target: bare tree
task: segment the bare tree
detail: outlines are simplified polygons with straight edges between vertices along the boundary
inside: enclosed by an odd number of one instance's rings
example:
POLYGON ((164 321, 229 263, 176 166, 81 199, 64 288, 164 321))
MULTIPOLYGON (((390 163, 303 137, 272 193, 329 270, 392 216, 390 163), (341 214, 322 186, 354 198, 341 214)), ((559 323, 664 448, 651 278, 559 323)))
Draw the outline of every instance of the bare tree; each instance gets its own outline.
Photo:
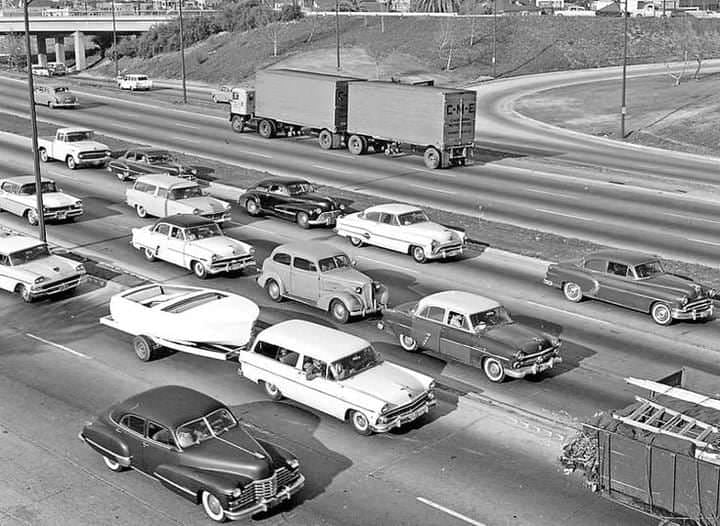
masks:
POLYGON ((378 36, 372 39, 369 45, 366 47, 366 51, 373 60, 376 68, 376 79, 381 79, 381 66, 384 61, 395 52, 395 49, 386 42, 385 42, 378 36))
POLYGON ((21 34, 13 33, 9 33, 2 41, 2 52, 8 54, 8 62, 10 66, 14 68, 21 67, 26 61, 26 53, 24 40, 21 34))
POLYGON ((451 18, 442 18, 440 21, 440 27, 435 33, 435 40, 440 57, 445 61, 445 65, 444 69, 448 72, 451 68, 455 50, 455 46, 457 37, 456 32, 456 21, 451 18))
MULTIPOLYGON (((478 14, 480 6, 477 0, 462 0, 459 6, 460 13, 465 14, 473 15, 478 14)), ((469 47, 472 47, 475 43, 475 37, 477 18, 472 15, 469 20, 470 29, 469 42, 469 47)))

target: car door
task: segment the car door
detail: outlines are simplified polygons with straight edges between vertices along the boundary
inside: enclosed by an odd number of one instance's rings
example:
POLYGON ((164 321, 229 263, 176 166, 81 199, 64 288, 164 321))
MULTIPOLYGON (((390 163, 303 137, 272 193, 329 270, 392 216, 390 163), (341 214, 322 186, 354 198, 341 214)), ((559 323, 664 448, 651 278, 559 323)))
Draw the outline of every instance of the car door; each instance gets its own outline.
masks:
POLYGON ((159 223, 153 227, 152 231, 148 232, 146 237, 143 241, 146 246, 155 252, 156 258, 165 259, 166 247, 169 238, 171 225, 164 223, 159 223))
POLYGON ((253 381, 270 383, 276 386, 285 397, 292 399, 296 399, 300 376, 303 372, 299 367, 299 353, 278 346, 258 338, 250 352, 242 353, 241 357, 243 374, 253 381))
POLYGON ((403 240, 402 229, 399 225, 397 215, 384 212, 380 214, 379 221, 376 227, 374 235, 375 239, 374 244, 389 249, 397 251, 404 252, 408 242, 403 240))
POLYGON ((9 256, 4 254, 0 254, 0 289, 6 290, 13 293, 16 282, 12 277, 13 272, 10 264, 10 260, 9 256))
POLYGON ((267 196, 269 209, 279 216, 294 220, 295 215, 295 211, 283 206, 287 204, 290 198, 288 190, 284 185, 276 184, 271 184, 267 196))
POLYGON ((138 172, 133 165, 135 157, 135 153, 132 151, 128 151, 122 158, 118 164, 118 171, 123 174, 127 177, 138 177, 138 172))
MULTIPOLYGON (((2 199, 0 199, 0 208, 16 215, 22 216, 27 206, 24 203, 24 199, 20 194, 21 185, 9 181, 4 183, 0 189, 0 195, 2 195, 2 199)), ((28 197, 35 197, 33 196, 25 196, 28 197)))
POLYGON ((127 446, 132 466, 137 469, 145 472, 144 458, 143 451, 144 447, 146 420, 139 416, 132 414, 126 414, 120 419, 119 424, 116 428, 119 437, 127 446))
MULTIPOLYGON (((142 444, 143 464, 147 473, 153 474, 160 465, 177 465, 179 452, 172 434, 168 428, 155 422, 148 420, 146 428, 146 435, 143 440, 142 444)), ((168 485, 169 489, 173 489, 172 485, 168 485)))
POLYGON ((598 298, 608 302, 623 305, 627 305, 631 296, 629 291, 630 281, 627 274, 632 271, 629 265, 620 261, 609 260, 607 264, 606 271, 599 283, 598 298))
POLYGON ((464 313, 459 313, 448 309, 445 321, 441 330, 439 345, 439 352, 443 355, 465 364, 470 364, 471 352, 475 337, 474 331, 472 330, 467 317, 464 313))
POLYGON ((186 242, 184 230, 176 226, 170 226, 169 234, 165 241, 162 245, 160 251, 160 255, 161 259, 180 266, 185 266, 185 250, 186 242))
POLYGON ((329 414, 333 414, 337 411, 338 401, 333 389, 338 387, 336 382, 327 378, 328 368, 327 363, 308 355, 302 356, 302 364, 301 373, 299 376, 298 391, 295 400, 308 406, 329 414))
POLYGON ((290 278, 289 293, 293 296, 313 304, 317 302, 319 295, 319 288, 320 274, 318 273, 316 264, 313 262, 304 258, 294 257, 290 273, 290 278))
POLYGON ((9 181, 5 181, 0 184, 0 209, 5 210, 12 212, 12 208, 13 206, 10 197, 11 192, 14 190, 15 184, 9 181))
POLYGON ((134 185, 137 191, 135 194, 135 201, 145 209, 148 214, 158 217, 164 217, 162 205, 158 205, 158 200, 155 196, 158 188, 156 185, 144 183, 134 185))
POLYGON ((413 316, 412 323, 412 336, 420 348, 432 351, 438 351, 440 335, 446 312, 444 308, 437 306, 426 306, 413 316))
POLYGON ((373 245, 384 246, 380 236, 378 234, 378 228, 381 216, 380 212, 365 212, 357 217, 356 226, 357 224, 359 237, 365 242, 373 245))

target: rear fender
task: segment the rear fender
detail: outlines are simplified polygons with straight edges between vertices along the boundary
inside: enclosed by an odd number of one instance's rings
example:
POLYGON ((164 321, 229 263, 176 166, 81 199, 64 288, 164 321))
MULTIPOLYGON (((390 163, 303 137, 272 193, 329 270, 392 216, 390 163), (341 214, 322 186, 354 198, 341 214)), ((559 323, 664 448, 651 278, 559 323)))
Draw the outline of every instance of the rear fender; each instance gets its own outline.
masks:
POLYGON ((594 294, 597 290, 599 282, 581 270, 567 269, 551 265, 548 269, 547 274, 547 278, 553 282, 553 287, 562 288, 563 284, 569 282, 573 282, 579 285, 584 294, 594 294))
POLYGON ((118 462, 121 466, 130 467, 132 463, 132 459, 128 447, 124 442, 121 437, 117 436, 114 431, 100 424, 95 423, 85 427, 79 436, 85 443, 102 456, 107 457, 118 462))

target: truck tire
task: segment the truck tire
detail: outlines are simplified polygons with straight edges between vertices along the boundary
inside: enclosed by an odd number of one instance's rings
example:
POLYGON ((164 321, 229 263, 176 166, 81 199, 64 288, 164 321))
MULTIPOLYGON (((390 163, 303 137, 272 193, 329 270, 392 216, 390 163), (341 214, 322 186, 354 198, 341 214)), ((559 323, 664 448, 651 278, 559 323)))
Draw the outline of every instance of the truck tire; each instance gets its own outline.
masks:
POLYGON ((348 140, 347 147, 351 154, 356 155, 361 155, 366 153, 368 148, 367 142, 366 138, 358 135, 352 135, 348 140))
POLYGON ((325 150, 330 150, 333 146, 333 135, 328 129, 323 129, 318 136, 318 142, 321 148, 325 150))
POLYGON ((237 133, 241 133, 244 131, 245 125, 245 120, 241 117, 237 115, 236 115, 232 117, 231 123, 231 127, 233 131, 237 133))
POLYGON ((439 151, 434 147, 431 146, 425 149, 424 156, 424 161, 427 168, 432 169, 436 169, 440 166, 441 162, 441 155, 439 151))
POLYGON ((76 163, 74 158, 72 155, 68 155, 66 159, 66 164, 69 170, 75 170, 77 167, 77 163, 76 163))
POLYGON ((39 151, 40 160, 43 162, 48 162, 50 161, 50 157, 49 157, 46 149, 44 148, 40 148, 39 151))
POLYGON ((257 128, 258 134, 264 138, 271 138, 275 136, 276 132, 276 128, 275 124, 272 120, 266 119, 262 119, 259 123, 257 128))

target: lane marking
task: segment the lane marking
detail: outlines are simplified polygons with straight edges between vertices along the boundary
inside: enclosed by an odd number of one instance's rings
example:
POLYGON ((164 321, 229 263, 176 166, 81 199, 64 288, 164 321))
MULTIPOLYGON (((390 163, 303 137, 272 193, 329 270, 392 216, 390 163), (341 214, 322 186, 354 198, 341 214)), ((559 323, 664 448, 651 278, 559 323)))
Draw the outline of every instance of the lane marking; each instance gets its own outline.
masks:
POLYGON ((408 272, 416 274, 420 274, 420 271, 410 269, 406 267, 401 266, 386 262, 384 262, 371 258, 364 256, 357 256, 358 258, 367 260, 378 264, 392 267, 408 272))
POLYGON ((26 333, 26 336, 30 338, 45 344, 59 349, 81 358, 91 360, 91 357, 79 352, 62 345, 55 343, 40 337, 34 335, 30 333, 26 333))
POLYGON ((699 221, 707 222, 711 223, 720 224, 720 221, 714 220, 698 217, 675 213, 667 212, 662 213, 666 215, 685 219, 699 221))
POLYGON ((112 126, 116 128, 131 130, 136 130, 137 128, 137 126, 131 126, 113 123, 112 126))
POLYGON ((550 195, 556 197, 563 197, 576 200, 580 197, 567 194, 542 190, 540 190, 527 187, 526 191, 542 194, 550 195))
POLYGON ((439 192, 442 193, 455 195, 457 193, 454 191, 446 190, 430 186, 423 185, 415 183, 410 183, 410 186, 416 187, 435 192, 439 192))
POLYGON ((614 326, 618 324, 611 322, 599 319, 589 316, 576 313, 555 307, 548 305, 529 300, 524 300, 527 304, 536 306, 544 309, 548 309, 568 315, 587 320, 592 322, 597 323, 614 326))
POLYGON ((198 127, 193 125, 189 125, 177 122, 174 124, 179 127, 187 128, 192 129, 198 129, 198 127))
POLYGON ((431 174, 435 176, 439 175, 449 177, 457 177, 457 174, 450 172, 452 171, 446 170, 433 170, 418 168, 414 168, 413 170, 417 172, 423 172, 431 174))
POLYGON ((688 241, 690 241, 705 244, 720 246, 720 242, 717 242, 705 240, 694 238, 687 238, 688 241))
POLYGON ((477 521, 466 516, 460 513, 436 503, 427 499, 423 497, 415 497, 420 502, 443 512, 447 514, 463 521, 474 526, 486 526, 484 523, 477 521))
POLYGON ((272 156, 267 154, 260 153, 246 150, 241 150, 237 149, 234 151, 248 155, 251 155, 264 158, 268 158, 268 159, 272 158, 272 156))
POLYGON ((594 221, 592 218, 563 213, 545 209, 535 208, 536 211, 549 214, 554 215, 571 218, 578 219, 591 222, 594 221))
POLYGON ((350 174, 350 172, 346 170, 342 170, 324 166, 320 165, 312 165, 312 167, 328 171, 333 172, 344 174, 350 174))

